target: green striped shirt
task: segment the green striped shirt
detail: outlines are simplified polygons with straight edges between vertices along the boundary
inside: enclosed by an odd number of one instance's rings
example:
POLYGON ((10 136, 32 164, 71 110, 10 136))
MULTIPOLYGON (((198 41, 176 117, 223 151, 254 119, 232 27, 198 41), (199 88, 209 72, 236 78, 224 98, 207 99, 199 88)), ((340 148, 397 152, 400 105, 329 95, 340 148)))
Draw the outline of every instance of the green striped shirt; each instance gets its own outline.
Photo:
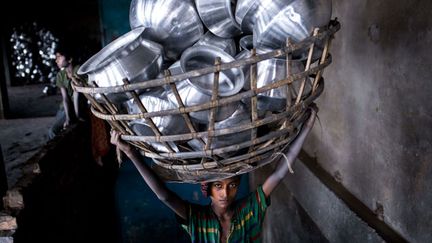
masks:
MULTIPOLYGON (((270 204, 270 200, 266 198, 261 186, 259 186, 256 191, 251 193, 246 197, 235 202, 234 208, 235 208, 234 214, 231 222, 230 231, 228 235, 228 242, 261 242, 261 236, 262 226, 266 210, 270 204)), ((204 206, 190 203, 188 209, 188 219, 180 222, 182 226, 189 234, 192 242, 220 242, 221 230, 220 224, 210 205, 204 206)))

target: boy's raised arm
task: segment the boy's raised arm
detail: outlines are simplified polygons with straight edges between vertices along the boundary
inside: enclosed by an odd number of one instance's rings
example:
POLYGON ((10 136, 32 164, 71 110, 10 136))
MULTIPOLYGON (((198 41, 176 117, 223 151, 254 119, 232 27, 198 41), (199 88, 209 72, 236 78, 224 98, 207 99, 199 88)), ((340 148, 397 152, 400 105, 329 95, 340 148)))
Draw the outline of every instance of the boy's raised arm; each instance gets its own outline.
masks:
POLYGON ((264 193, 268 198, 272 192, 285 176, 289 170, 288 164, 291 166, 296 159, 301 149, 306 138, 314 124, 317 112, 317 107, 310 108, 311 112, 309 119, 304 124, 300 133, 297 137, 291 144, 288 149, 285 153, 285 156, 281 158, 278 165, 274 171, 265 181, 262 187, 264 193))
POLYGON ((158 175, 145 164, 138 153, 138 151, 129 144, 121 140, 119 132, 112 130, 111 133, 111 143, 115 145, 128 156, 140 173, 144 180, 161 201, 174 211, 177 215, 186 220, 187 219, 186 206, 186 202, 182 200, 179 196, 167 188, 165 184, 158 176, 158 175))

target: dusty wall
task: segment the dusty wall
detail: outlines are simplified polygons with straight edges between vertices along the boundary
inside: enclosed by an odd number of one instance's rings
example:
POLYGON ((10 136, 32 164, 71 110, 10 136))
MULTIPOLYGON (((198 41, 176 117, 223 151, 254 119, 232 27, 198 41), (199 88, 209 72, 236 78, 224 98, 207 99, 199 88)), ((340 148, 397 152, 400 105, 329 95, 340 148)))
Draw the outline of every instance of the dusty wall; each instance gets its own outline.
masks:
MULTIPOLYGON (((309 155, 316 158, 319 165, 332 175, 353 195, 363 203, 372 211, 380 211, 386 224, 409 242, 431 242, 432 214, 432 145, 432 118, 431 114, 432 74, 431 70, 432 58, 430 48, 432 41, 432 20, 430 13, 432 2, 427 0, 415 1, 349 1, 333 0, 333 17, 337 17, 342 26, 333 43, 332 48, 333 63, 325 72, 326 85, 324 93, 318 99, 320 124, 317 122, 304 148, 309 155)), ((297 165, 296 175, 288 176, 284 183, 304 208, 327 239, 332 242, 343 242, 347 240, 358 242, 374 242, 382 240, 373 234, 374 229, 363 223, 345 207, 333 193, 324 188, 320 189, 322 185, 303 165, 297 165), (358 227, 364 227, 364 231, 358 232, 358 227)), ((258 181, 263 177, 262 172, 256 174, 258 181)), ((279 197, 272 197, 273 202, 283 200, 279 197)))

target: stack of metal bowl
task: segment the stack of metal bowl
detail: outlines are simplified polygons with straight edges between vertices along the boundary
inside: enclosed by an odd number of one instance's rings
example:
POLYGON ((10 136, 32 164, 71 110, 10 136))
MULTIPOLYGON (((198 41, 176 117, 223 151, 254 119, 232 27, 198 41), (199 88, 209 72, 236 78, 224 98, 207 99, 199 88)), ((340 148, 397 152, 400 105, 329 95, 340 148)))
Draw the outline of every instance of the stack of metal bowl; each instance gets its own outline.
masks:
MULTIPOLYGON (((109 44, 83 64, 77 74, 87 74, 92 86, 113 87, 125 84, 124 79, 132 83, 143 82, 166 75, 166 68, 172 75, 183 74, 214 65, 217 57, 224 63, 251 57, 251 49, 256 48, 257 54, 262 54, 285 46, 288 36, 294 42, 299 42, 310 36, 315 27, 325 27, 330 21, 332 4, 330 0, 180 0, 131 0, 129 18, 131 30, 109 44)), ((131 115, 141 115, 147 112, 159 112, 200 105, 212 101, 214 73, 177 81, 171 85, 135 90, 139 98, 128 92, 109 93, 94 95, 98 102, 110 102, 131 115)), ((136 135, 142 136, 186 134, 192 130, 185 120, 183 115, 163 115, 151 118, 130 120, 128 124, 136 135)), ((272 89, 258 94, 257 108, 260 116, 283 112, 286 108, 287 100, 296 101, 299 89, 299 82, 272 89)), ((214 129, 223 129, 251 123, 250 98, 217 106, 214 111, 214 129)), ((218 98, 225 98, 250 90, 250 66, 244 66, 221 71, 218 80, 218 98)), ((257 88, 274 83, 287 77, 287 61, 283 58, 273 58, 257 63, 257 88)), ((200 140, 191 139, 180 144, 172 142, 148 142, 152 149, 159 152, 202 151, 207 138, 200 140)), ((239 142, 250 139, 251 131, 245 130, 238 133, 223 135, 215 138, 210 148, 214 149, 226 147, 239 142)), ((196 132, 208 131, 211 109, 188 112, 190 121, 196 132)), ((299 53, 293 53, 288 75, 304 71, 307 49, 299 53)), ((312 84, 306 77, 301 95, 307 96, 312 91, 312 84)), ((316 53, 320 53, 321 43, 316 43, 316 53)), ((224 153, 222 157, 230 157, 234 153, 224 153)))

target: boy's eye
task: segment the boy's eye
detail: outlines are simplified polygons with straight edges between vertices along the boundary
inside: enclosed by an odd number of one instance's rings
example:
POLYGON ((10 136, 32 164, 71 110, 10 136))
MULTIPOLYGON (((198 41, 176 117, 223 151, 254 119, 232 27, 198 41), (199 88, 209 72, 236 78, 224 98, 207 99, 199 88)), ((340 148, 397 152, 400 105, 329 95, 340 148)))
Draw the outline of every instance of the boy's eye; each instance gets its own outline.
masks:
POLYGON ((221 188, 223 186, 220 184, 215 184, 213 185, 217 188, 221 188))
POLYGON ((237 186, 237 184, 235 183, 233 183, 229 185, 231 189, 232 188, 236 188, 237 186))

